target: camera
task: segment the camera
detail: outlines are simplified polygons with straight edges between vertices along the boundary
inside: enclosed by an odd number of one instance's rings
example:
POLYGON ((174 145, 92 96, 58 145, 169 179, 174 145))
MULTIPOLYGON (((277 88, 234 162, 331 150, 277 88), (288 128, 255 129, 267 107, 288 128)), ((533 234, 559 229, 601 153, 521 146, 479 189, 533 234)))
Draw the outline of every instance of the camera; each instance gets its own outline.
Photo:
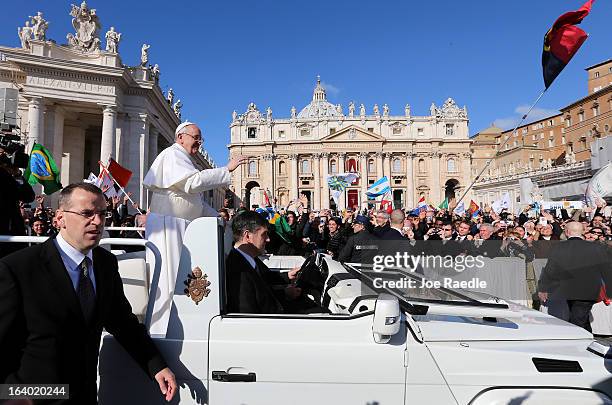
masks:
POLYGON ((22 169, 27 167, 29 161, 29 157, 25 152, 25 145, 21 143, 19 135, 11 133, 0 133, 0 148, 5 152, 0 154, 0 164, 10 165, 22 169))

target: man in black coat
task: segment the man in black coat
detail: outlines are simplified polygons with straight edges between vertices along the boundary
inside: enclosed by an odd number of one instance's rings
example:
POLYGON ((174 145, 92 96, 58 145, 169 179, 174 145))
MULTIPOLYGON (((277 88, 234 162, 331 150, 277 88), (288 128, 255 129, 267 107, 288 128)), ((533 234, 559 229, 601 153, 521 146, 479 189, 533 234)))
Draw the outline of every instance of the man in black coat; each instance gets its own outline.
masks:
POLYGON ((0 384, 69 384, 69 400, 56 402, 67 404, 97 404, 97 368, 100 340, 103 327, 112 334, 148 375, 157 381, 166 400, 171 401, 176 389, 175 378, 144 328, 138 321, 125 297, 116 259, 113 254, 97 246, 102 234, 106 210, 104 195, 97 187, 86 183, 71 184, 62 190, 56 217, 61 233, 43 243, 14 253, 0 260, 0 384))
POLYGON ((352 225, 354 233, 348 238, 346 243, 339 253, 338 261, 352 263, 363 263, 364 258, 366 260, 376 253, 372 252, 378 248, 378 239, 368 231, 366 227, 370 222, 367 216, 357 215, 352 225))
POLYGON ((538 296, 542 302, 547 302, 552 295, 555 300, 566 300, 569 311, 569 322, 591 331, 589 316, 592 307, 598 300, 602 284, 606 285, 608 293, 612 290, 612 263, 610 253, 610 248, 600 244, 583 240, 583 225, 578 222, 568 222, 565 227, 565 233, 568 238, 567 241, 558 242, 550 249, 547 263, 542 272, 538 285, 538 296))
POLYGON ((227 313, 263 313, 270 314, 292 312, 292 304, 301 294, 301 289, 287 285, 296 278, 299 268, 296 268, 285 274, 272 271, 257 257, 265 253, 265 245, 269 241, 267 221, 255 212, 245 212, 238 215, 233 219, 232 228, 235 244, 228 255, 226 262, 227 313))

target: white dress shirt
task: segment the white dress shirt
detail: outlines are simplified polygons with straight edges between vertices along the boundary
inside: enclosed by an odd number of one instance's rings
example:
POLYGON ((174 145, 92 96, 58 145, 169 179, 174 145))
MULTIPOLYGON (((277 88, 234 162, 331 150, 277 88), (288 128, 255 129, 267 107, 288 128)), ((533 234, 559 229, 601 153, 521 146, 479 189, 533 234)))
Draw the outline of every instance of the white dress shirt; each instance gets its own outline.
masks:
POLYGON ((85 255, 73 247, 67 242, 63 238, 60 232, 54 240, 54 244, 58 249, 62 260, 76 292, 80 274, 80 264, 86 256, 88 259, 88 268, 89 276, 92 282, 95 292, 96 290, 96 284, 93 266, 93 259, 91 250, 85 255))

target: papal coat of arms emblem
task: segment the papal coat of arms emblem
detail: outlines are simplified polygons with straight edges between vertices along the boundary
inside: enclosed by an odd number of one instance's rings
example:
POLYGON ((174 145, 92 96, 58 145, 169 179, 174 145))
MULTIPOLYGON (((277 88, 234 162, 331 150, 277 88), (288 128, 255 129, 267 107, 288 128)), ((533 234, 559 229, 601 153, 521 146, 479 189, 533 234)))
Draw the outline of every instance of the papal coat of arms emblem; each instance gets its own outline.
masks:
POLYGON ((206 287, 210 286, 210 282, 207 279, 207 274, 204 274, 199 267, 195 267, 192 272, 192 273, 188 275, 188 279, 185 281, 186 287, 185 292, 196 304, 196 305, 206 297, 207 297, 211 290, 206 287))

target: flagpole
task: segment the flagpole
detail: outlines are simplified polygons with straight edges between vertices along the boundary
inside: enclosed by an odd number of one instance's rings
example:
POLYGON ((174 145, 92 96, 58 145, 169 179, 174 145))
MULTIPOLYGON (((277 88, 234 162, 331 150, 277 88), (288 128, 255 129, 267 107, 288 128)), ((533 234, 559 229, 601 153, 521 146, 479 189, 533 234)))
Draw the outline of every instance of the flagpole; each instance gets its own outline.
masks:
POLYGON ((113 182, 118 186, 123 193, 129 200, 132 204, 133 207, 137 210, 140 215, 145 215, 140 209, 137 204, 133 201, 129 195, 124 189, 114 178, 110 172, 104 164, 100 161, 99 162, 100 166, 104 169, 113 182))
MULTIPOLYGON (((460 198, 457 201, 457 205, 462 201, 474 185, 480 178, 487 169, 491 163, 497 156, 501 154, 503 147, 513 136, 509 136, 499 147, 497 151, 494 156, 487 160, 484 166, 468 187, 464 191, 460 198)), ((546 92, 548 88, 547 86, 540 94, 528 110, 522 117, 519 123, 515 127, 512 132, 513 135, 524 121, 546 92)))

